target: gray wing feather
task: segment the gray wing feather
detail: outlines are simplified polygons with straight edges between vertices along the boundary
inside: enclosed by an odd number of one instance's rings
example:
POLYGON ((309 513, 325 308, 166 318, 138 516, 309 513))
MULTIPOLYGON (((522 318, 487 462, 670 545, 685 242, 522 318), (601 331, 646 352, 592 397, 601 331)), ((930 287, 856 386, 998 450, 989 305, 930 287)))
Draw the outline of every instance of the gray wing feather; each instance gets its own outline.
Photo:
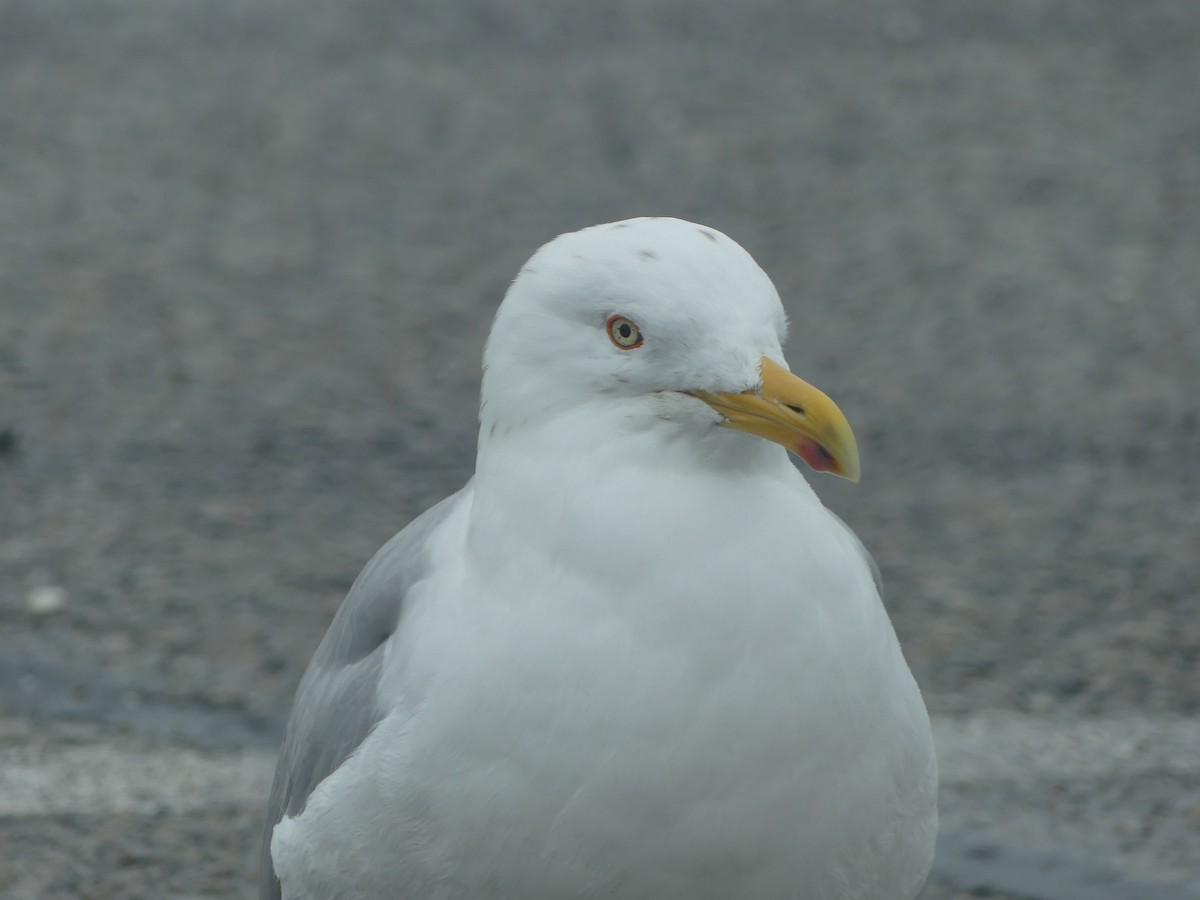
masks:
POLYGON ((275 826, 282 818, 302 812, 313 789, 349 757, 387 711, 376 704, 376 688, 381 671, 384 647, 398 626, 407 590, 424 576, 427 564, 426 546, 429 536, 448 516, 462 492, 458 492, 418 517, 380 549, 358 576, 319 645, 299 685, 279 757, 269 801, 260 859, 260 897, 264 900, 278 900, 282 894, 270 854, 270 839, 275 826))

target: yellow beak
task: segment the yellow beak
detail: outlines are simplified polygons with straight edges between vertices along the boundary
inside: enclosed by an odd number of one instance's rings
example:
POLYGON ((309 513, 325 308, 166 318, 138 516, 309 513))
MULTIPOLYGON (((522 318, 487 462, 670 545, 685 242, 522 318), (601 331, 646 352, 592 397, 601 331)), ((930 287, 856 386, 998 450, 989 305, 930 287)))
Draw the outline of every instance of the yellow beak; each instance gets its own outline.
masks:
POLYGON ((690 392, 724 416, 723 426, 747 432, 780 444, 799 456, 815 471, 827 471, 856 482, 860 479, 860 461, 855 438, 846 418, 828 396, 764 356, 760 364, 761 388, 757 391, 733 393, 690 392))

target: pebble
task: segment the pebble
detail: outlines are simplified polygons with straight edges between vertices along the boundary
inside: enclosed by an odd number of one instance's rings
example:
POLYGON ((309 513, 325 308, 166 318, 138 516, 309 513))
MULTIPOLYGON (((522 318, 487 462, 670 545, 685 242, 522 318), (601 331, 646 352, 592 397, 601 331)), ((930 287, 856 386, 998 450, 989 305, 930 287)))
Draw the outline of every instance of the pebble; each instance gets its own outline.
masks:
POLYGON ((48 616, 58 613, 65 607, 67 599, 66 591, 62 587, 47 585, 33 589, 26 597, 26 608, 29 613, 36 616, 48 616))

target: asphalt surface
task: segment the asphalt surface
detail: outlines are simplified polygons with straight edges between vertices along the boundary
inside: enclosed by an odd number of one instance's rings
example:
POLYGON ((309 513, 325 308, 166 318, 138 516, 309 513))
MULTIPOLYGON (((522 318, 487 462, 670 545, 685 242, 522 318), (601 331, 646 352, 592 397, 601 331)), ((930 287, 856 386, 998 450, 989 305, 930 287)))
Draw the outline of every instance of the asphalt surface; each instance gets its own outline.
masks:
POLYGON ((251 897, 260 815, 274 747, 301 670, 359 566, 396 530, 471 474, 481 343, 508 281, 535 247, 562 231, 643 213, 683 216, 721 229, 746 246, 777 283, 792 320, 791 367, 835 397, 856 428, 865 467, 861 485, 813 480, 880 562, 896 627, 935 717, 944 766, 942 851, 925 900, 981 896, 1053 900, 1200 897, 1200 79, 1200 6, 1185 1, 724 3, 672 0, 602 4, 273 0, 4 0, 0 15, 0 895, 16 897, 251 897))

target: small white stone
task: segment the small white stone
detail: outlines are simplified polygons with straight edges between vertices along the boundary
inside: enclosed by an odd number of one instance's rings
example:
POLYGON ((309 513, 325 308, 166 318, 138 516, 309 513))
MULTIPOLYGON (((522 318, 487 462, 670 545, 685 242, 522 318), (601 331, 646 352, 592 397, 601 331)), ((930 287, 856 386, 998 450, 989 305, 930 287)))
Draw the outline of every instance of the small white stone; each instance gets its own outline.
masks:
POLYGON ((34 615, 41 616, 51 615, 60 611, 64 608, 67 599, 65 590, 56 586, 42 586, 31 591, 26 598, 26 607, 28 612, 34 615))

